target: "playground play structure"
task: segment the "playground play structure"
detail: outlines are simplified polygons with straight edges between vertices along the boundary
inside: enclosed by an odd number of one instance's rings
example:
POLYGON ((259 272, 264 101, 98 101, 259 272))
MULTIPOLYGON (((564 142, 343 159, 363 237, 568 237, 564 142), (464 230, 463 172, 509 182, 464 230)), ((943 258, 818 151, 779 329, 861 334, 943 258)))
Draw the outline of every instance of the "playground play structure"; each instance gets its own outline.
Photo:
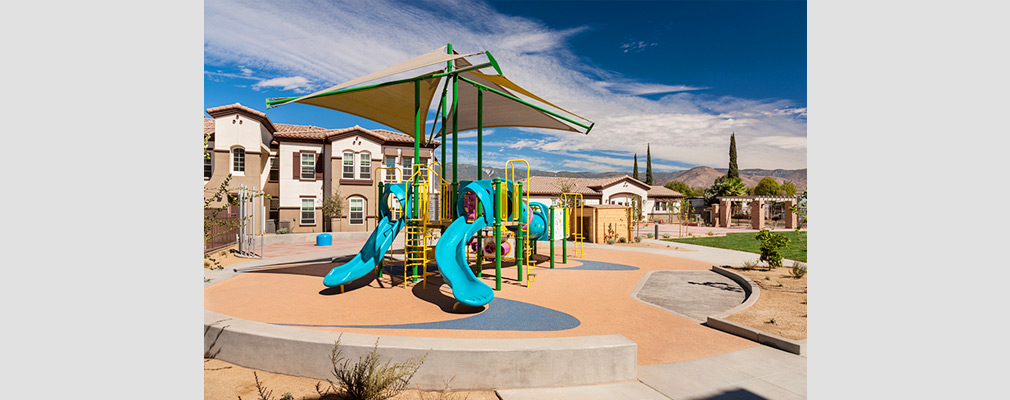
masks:
POLYGON ((595 123, 544 100, 506 78, 490 52, 460 54, 454 51, 451 43, 445 47, 321 91, 299 97, 273 98, 267 100, 267 109, 290 103, 303 103, 348 113, 381 123, 403 132, 413 132, 414 150, 411 177, 396 176, 400 169, 386 167, 388 183, 376 181, 378 222, 375 229, 358 254, 350 261, 334 268, 325 276, 323 283, 329 287, 340 287, 377 269, 381 277, 383 259, 399 232, 404 229, 404 282, 421 280, 426 284, 432 246, 438 272, 451 288, 457 305, 482 306, 490 302, 502 285, 501 262, 510 257, 518 268, 517 281, 535 282, 532 258, 539 240, 550 243, 550 266, 554 266, 554 240, 562 240, 562 257, 566 263, 569 236, 574 239, 574 257, 582 256, 582 228, 578 226, 569 233, 568 218, 571 213, 576 225, 581 224, 581 194, 563 193, 558 207, 529 201, 529 163, 524 160, 511 160, 506 163, 507 178, 483 179, 483 127, 526 127, 562 130, 588 134, 595 123), (452 182, 445 180, 448 172, 445 165, 437 162, 421 165, 420 150, 428 110, 443 78, 440 100, 436 113, 441 115, 441 160, 447 160, 447 136, 452 133, 452 182), (477 130, 477 180, 458 181, 458 132, 472 129, 477 130), (384 78, 443 63, 446 68, 410 78, 362 85, 384 78), (496 275, 494 291, 480 280, 484 263, 494 260, 496 275), (527 186, 516 178, 518 164, 524 164, 527 186), (487 62, 474 64, 465 58, 486 56, 487 62), (471 266, 468 248, 473 249, 476 271, 471 266), (433 233, 436 228, 442 233, 435 242, 433 233), (492 67, 494 74, 480 71, 492 67))

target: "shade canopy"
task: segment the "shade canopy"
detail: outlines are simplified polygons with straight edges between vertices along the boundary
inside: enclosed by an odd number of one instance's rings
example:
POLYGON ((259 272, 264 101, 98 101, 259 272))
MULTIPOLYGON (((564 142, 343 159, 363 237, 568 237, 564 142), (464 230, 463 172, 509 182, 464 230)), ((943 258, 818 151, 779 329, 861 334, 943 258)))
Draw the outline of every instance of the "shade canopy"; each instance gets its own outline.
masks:
MULTIPOLYGON (((305 96, 268 100, 268 108, 296 102, 341 111, 378 122, 405 133, 414 133, 416 120, 415 107, 420 106, 422 123, 426 116, 441 79, 447 76, 443 69, 410 78, 366 85, 362 84, 425 67, 453 61, 458 71, 474 65, 463 57, 486 53, 456 54, 446 54, 444 47, 395 65, 305 96), (419 89, 419 99, 415 102, 415 89, 419 89), (419 88, 415 88, 415 82, 420 82, 419 88)), ((464 78, 486 87, 483 102, 483 127, 530 127, 580 132, 578 126, 588 130, 592 126, 579 123, 572 123, 570 119, 540 106, 534 106, 519 97, 517 93, 583 120, 588 120, 561 108, 537 96, 501 75, 484 74, 475 69, 458 72, 459 77, 464 78)), ((478 129, 478 88, 472 84, 460 79, 457 96, 457 131, 478 129)), ((487 66, 495 63, 488 53, 491 64, 481 64, 487 66)))

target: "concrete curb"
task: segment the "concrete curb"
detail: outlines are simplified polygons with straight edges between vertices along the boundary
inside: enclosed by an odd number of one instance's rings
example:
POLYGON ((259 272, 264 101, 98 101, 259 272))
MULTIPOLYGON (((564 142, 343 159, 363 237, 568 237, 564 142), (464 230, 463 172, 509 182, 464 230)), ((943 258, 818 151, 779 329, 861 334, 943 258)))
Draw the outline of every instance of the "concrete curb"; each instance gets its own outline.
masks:
MULTIPOLYGON (((315 242, 316 236, 323 233, 331 234, 334 241, 341 240, 367 240, 372 231, 364 231, 362 232, 329 232, 307 233, 294 233, 265 235, 263 238, 263 244, 268 245, 292 243, 311 242, 315 242)), ((260 244, 257 238, 256 247, 260 244)))
POLYGON ((443 389, 446 379, 453 378, 453 389, 500 389, 595 385, 635 380, 637 376, 637 344, 621 335, 609 335, 557 338, 517 339, 474 339, 383 336, 338 332, 282 326, 244 320, 205 310, 205 357, 219 359, 245 367, 278 373, 324 380, 332 377, 329 356, 336 340, 340 337, 342 357, 356 360, 376 347, 385 359, 401 362, 427 354, 427 358, 410 383, 422 389, 443 389))
POLYGON ((744 310, 754 304, 760 296, 760 289, 758 285, 750 279, 745 276, 737 274, 725 268, 713 265, 711 270, 729 278, 736 282, 744 289, 746 296, 745 301, 739 305, 716 316, 722 318, 744 310))
POLYGON ((806 340, 793 340, 762 331, 726 320, 724 318, 735 313, 745 310, 756 302, 760 294, 760 287, 750 279, 725 268, 717 266, 712 266, 712 270, 732 279, 742 286, 747 293, 747 298, 742 304, 719 315, 708 317, 705 325, 713 328, 797 355, 806 355, 806 340))

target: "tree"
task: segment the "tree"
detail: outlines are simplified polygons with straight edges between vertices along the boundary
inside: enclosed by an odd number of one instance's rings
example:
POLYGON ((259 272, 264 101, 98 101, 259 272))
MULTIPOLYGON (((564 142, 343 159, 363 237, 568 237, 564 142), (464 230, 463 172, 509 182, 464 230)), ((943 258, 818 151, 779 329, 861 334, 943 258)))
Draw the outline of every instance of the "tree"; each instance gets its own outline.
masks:
POLYGON ((637 161, 637 153, 635 153, 634 160, 633 174, 633 178, 637 180, 639 179, 639 173, 637 161))
POLYGON ((343 218, 343 212, 344 198, 340 195, 338 190, 335 190, 331 196, 325 198, 321 203, 320 210, 324 218, 324 224, 329 226, 328 232, 333 230, 331 218, 343 218))
POLYGON ((739 178, 739 170, 737 164, 737 156, 735 136, 735 132, 731 135, 731 139, 729 153, 729 168, 726 176, 730 178, 739 178))
POLYGON ((779 196, 780 186, 777 181, 770 177, 764 177, 759 182, 753 189, 753 195, 758 196, 779 196))
POLYGON ((791 197, 796 195, 797 190, 794 184, 790 181, 786 181, 780 186, 779 190, 787 196, 791 197))
POLYGON ((646 178, 645 182, 648 186, 653 184, 653 179, 651 163, 651 151, 647 143, 647 157, 646 178))
POLYGON ((747 189, 740 179, 741 178, 730 178, 726 176, 721 176, 716 179, 712 186, 706 189, 703 196, 707 204, 713 204, 718 202, 718 197, 725 196, 743 196, 747 195, 747 189))
POLYGON ((676 191, 682 194, 686 197, 695 197, 699 196, 703 194, 703 190, 698 190, 689 186, 685 182, 675 180, 668 182, 663 186, 669 189, 676 191))

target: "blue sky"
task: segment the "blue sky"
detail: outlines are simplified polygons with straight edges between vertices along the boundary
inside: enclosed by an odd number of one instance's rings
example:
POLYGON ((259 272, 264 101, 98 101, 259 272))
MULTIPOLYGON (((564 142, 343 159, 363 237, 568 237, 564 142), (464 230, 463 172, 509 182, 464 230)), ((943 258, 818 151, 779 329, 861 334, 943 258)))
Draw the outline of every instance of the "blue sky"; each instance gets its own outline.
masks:
MULTIPOLYGON (((214 1, 205 3, 204 50, 204 100, 206 108, 238 102, 265 112, 275 122, 341 128, 357 124, 369 128, 385 128, 378 123, 327 109, 297 104, 265 110, 264 99, 306 93, 340 83, 452 43, 459 52, 492 51, 507 77, 537 94, 597 123, 589 136, 560 131, 502 128, 484 130, 485 164, 502 167, 506 159, 527 158, 535 169, 581 171, 631 171, 633 153, 637 153, 643 170, 646 142, 650 143, 655 171, 676 171, 700 165, 722 168, 727 166, 729 134, 736 131, 740 168, 806 168, 807 131, 806 114, 806 3, 802 1, 687 1, 619 2, 435 1, 401 2, 383 1, 305 2, 214 1)), ((476 154, 475 134, 467 131, 460 136, 460 163, 475 163, 476 154)))

